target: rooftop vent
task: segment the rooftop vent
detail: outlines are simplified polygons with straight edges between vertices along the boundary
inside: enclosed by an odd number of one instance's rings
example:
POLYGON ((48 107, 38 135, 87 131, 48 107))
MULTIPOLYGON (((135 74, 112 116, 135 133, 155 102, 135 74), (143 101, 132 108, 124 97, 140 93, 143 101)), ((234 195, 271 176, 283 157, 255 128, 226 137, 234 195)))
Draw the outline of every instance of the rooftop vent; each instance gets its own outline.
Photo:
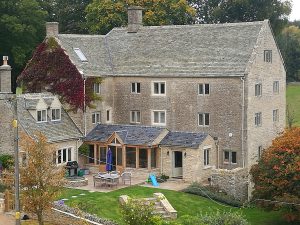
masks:
POLYGON ((87 58, 86 57, 81 50, 82 49, 76 48, 74 48, 74 50, 77 55, 82 62, 88 62, 87 58))

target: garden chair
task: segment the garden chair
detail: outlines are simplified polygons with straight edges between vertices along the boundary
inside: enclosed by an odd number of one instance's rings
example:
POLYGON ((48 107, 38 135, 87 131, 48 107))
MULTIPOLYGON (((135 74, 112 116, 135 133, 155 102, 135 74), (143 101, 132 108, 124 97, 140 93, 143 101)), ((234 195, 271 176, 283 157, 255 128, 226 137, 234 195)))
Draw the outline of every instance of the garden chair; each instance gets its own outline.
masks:
POLYGON ((125 185, 126 181, 130 181, 129 182, 131 186, 131 179, 132 175, 131 172, 123 172, 122 175, 121 174, 123 184, 125 185))

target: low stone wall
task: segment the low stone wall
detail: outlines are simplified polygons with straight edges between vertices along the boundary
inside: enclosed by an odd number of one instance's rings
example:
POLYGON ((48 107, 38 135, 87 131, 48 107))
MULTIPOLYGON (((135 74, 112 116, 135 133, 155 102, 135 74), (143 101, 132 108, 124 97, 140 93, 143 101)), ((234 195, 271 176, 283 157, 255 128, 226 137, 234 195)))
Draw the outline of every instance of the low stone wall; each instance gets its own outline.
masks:
POLYGON ((232 196, 236 199, 242 201, 246 201, 248 198, 248 170, 245 168, 237 168, 235 169, 230 170, 224 169, 215 169, 212 174, 211 177, 211 183, 213 186, 217 186, 222 190, 226 192, 227 194, 232 196))
POLYGON ((88 184, 88 179, 83 177, 81 178, 83 179, 74 180, 66 179, 66 183, 65 186, 68 187, 78 187, 87 186, 88 184))

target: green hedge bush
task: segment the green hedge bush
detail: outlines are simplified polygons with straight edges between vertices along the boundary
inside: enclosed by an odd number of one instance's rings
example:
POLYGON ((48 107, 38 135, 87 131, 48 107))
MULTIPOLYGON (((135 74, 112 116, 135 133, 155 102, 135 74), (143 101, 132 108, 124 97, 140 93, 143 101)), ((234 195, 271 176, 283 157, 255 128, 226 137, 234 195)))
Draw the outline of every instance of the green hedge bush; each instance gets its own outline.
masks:
POLYGON ((216 201, 227 204, 228 205, 236 207, 242 207, 243 205, 243 203, 237 200, 223 192, 219 192, 218 189, 208 186, 202 186, 202 185, 198 183, 194 183, 190 185, 190 186, 183 190, 183 192, 189 193, 201 196, 207 198, 209 197, 210 198, 216 201))
POLYGON ((8 169, 12 167, 14 163, 14 159, 12 155, 5 154, 1 154, 0 156, 0 160, 2 163, 3 170, 4 169, 8 169))

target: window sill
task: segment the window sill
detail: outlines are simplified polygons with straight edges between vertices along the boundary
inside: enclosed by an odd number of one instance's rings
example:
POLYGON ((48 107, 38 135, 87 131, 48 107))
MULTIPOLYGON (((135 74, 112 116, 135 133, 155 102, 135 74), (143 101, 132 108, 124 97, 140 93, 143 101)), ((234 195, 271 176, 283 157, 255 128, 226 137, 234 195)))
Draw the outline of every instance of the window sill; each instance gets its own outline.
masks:
POLYGON ((165 122, 164 124, 160 123, 159 123, 152 123, 153 126, 166 126, 165 122))
POLYGON ((203 167, 203 170, 206 170, 214 168, 210 165, 207 165, 203 167))
POLYGON ((165 97, 167 95, 165 94, 152 94, 152 96, 157 97, 165 97))

